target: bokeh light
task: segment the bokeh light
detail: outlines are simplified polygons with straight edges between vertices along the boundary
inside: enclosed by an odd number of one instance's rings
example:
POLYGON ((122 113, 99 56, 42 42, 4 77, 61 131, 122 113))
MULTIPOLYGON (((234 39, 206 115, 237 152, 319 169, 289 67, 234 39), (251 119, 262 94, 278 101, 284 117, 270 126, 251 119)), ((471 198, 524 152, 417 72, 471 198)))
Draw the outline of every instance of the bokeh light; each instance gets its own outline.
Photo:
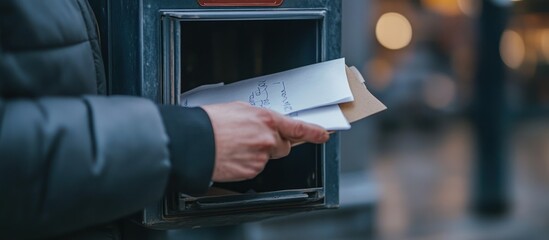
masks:
POLYGON ((545 29, 541 31, 540 38, 541 51, 546 62, 549 62, 549 29, 545 29))
POLYGON ((472 17, 477 16, 480 10, 481 6, 481 1, 475 0, 457 0, 457 4, 461 12, 470 17, 472 17))
POLYGON ((515 31, 511 30, 506 30, 503 34, 501 39, 500 46, 500 51, 501 57, 503 61, 508 67, 513 69, 517 69, 521 66, 524 61, 526 52, 525 45, 523 38, 515 31))
POLYGON ((422 4, 427 8, 437 13, 448 16, 455 16, 460 14, 461 10, 459 5, 458 0, 421 0, 422 4))
POLYGON ((379 19, 376 25, 376 37, 380 44, 385 47, 389 49, 395 50, 403 48, 407 46, 411 42, 412 36, 412 27, 410 23, 407 18, 400 14, 395 12, 390 12, 382 15, 379 19))

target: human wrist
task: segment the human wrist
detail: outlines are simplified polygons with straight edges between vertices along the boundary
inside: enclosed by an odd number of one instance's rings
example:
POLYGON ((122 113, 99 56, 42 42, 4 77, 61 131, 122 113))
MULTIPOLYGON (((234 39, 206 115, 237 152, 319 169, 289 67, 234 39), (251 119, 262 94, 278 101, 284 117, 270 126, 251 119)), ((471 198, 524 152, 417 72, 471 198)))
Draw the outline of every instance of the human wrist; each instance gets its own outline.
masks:
POLYGON ((190 194, 197 193, 204 193, 208 188, 211 180, 215 159, 215 144, 212 125, 207 113, 202 108, 184 108, 179 106, 167 105, 161 105, 159 108, 166 131, 170 139, 169 144, 169 149, 172 166, 170 188, 174 190, 190 194))

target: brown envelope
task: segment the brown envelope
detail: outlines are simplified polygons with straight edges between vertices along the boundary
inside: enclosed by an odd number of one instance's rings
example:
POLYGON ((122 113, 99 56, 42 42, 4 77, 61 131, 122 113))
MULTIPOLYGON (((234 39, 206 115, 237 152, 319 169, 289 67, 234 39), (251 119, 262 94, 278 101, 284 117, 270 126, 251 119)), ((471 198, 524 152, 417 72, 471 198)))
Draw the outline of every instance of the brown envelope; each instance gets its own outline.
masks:
MULTIPOLYGON (((339 104, 341 110, 343 114, 346 118, 349 123, 351 123, 359 120, 386 109, 388 108, 371 94, 366 87, 364 83, 365 82, 362 76, 358 70, 353 66, 350 67, 346 66, 346 73, 350 88, 354 98, 354 101, 339 104)), ((292 146, 296 146, 304 143, 303 141, 298 143, 293 143, 292 146)))
POLYGON ((354 98, 354 101, 340 104, 339 105, 343 113, 347 120, 351 123, 361 119, 369 116, 375 113, 385 110, 387 107, 371 94, 366 87, 364 83, 365 82, 362 76, 358 70, 353 66, 349 67, 346 67, 346 73, 350 88, 354 98))

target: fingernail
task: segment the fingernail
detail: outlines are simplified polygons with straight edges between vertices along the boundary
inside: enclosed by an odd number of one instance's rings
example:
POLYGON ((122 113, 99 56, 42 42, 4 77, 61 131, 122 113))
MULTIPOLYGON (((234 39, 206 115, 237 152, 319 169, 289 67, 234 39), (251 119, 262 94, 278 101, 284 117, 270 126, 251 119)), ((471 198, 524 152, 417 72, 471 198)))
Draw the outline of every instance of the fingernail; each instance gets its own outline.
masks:
POLYGON ((319 137, 319 141, 327 141, 329 137, 329 135, 327 131, 323 131, 321 135, 319 137))

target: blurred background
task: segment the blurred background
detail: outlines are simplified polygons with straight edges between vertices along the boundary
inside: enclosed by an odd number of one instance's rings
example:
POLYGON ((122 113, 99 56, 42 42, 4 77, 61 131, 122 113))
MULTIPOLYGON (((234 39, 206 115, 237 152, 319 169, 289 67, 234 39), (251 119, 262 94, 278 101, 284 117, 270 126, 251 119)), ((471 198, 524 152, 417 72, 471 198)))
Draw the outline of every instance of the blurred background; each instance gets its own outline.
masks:
POLYGON ((348 64, 356 66, 364 75, 368 89, 388 106, 388 110, 353 124, 352 130, 342 133, 341 209, 308 213, 237 226, 196 230, 186 235, 191 238, 274 239, 549 239, 549 116, 549 0, 343 0, 343 54, 348 64))

